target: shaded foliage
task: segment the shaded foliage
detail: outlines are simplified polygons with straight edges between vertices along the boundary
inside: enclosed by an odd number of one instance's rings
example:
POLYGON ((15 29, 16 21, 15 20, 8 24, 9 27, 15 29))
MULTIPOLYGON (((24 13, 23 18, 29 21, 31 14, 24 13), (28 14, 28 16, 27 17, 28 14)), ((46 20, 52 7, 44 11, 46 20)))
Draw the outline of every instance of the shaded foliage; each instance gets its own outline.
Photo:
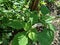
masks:
MULTIPOLYGON (((41 43, 38 45, 42 44, 40 45, 50 45, 52 41, 53 41, 55 28, 54 27, 51 23, 53 21, 51 20, 55 18, 49 15, 51 14, 49 14, 50 12, 46 5, 47 2, 43 0, 33 0, 35 1, 31 0, 0 0, 0 44, 4 45, 8 45, 11 40, 12 42, 12 44, 10 45, 18 45, 16 44, 21 45, 32 45, 38 43, 36 42, 41 43), (43 25, 44 26, 39 27, 39 30, 36 29, 36 25, 35 28, 32 28, 33 25, 39 23, 43 25), (42 28, 42 32, 41 30, 42 28)), ((50 2, 53 0, 48 0, 50 2)))

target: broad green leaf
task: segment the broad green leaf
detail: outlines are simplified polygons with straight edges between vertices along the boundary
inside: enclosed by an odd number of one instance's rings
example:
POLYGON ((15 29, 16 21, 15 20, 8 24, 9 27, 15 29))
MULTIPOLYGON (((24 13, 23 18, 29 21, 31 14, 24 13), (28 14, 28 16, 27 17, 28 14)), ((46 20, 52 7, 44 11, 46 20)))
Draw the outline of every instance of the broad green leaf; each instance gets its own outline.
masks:
POLYGON ((3 41, 4 42, 3 45, 8 45, 8 39, 7 41, 5 37, 3 41))
POLYGON ((14 39, 13 37, 12 45, 27 45, 28 43, 28 38, 26 37, 26 33, 24 32, 20 33, 17 33, 19 34, 15 35, 14 39))
POLYGON ((37 36, 35 32, 30 32, 28 35, 28 36, 31 40, 36 41, 37 40, 37 36))
POLYGON ((7 0, 0 0, 0 3, 9 1, 7 0))
POLYGON ((34 13, 29 16, 32 18, 33 18, 32 24, 33 24, 37 23, 39 18, 37 13, 34 12, 34 13))
POLYGON ((51 45, 52 42, 54 37, 54 32, 53 31, 44 29, 42 32, 38 33, 38 39, 41 44, 42 45, 51 45))
POLYGON ((42 5, 41 8, 41 13, 45 15, 49 13, 50 13, 50 11, 46 6, 42 5))
POLYGON ((10 22, 9 22, 8 26, 9 26, 16 29, 21 29, 23 27, 21 22, 17 20, 15 20, 10 22))

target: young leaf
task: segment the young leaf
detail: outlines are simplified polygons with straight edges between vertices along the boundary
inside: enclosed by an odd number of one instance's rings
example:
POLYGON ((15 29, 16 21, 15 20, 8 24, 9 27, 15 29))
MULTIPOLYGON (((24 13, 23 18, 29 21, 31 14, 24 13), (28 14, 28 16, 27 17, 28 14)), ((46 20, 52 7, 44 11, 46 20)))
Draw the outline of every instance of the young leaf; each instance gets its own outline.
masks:
POLYGON ((41 10, 42 14, 46 15, 46 14, 50 13, 50 11, 46 6, 42 5, 41 8, 41 10))
POLYGON ((19 34, 15 35, 14 39, 13 37, 12 45, 27 45, 28 43, 28 38, 26 37, 26 33, 24 32, 20 33, 17 33, 19 34))
POLYGON ((35 32, 30 32, 28 35, 28 36, 31 40, 36 41, 37 40, 37 36, 35 32))
POLYGON ((25 23, 24 28, 25 32, 26 31, 30 30, 31 26, 31 24, 29 23, 25 23))

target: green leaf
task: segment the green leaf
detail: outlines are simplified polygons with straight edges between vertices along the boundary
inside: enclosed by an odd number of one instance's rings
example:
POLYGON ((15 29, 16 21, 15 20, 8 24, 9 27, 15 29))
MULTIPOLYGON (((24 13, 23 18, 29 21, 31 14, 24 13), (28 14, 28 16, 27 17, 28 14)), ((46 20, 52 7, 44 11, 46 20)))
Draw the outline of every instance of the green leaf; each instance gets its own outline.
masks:
POLYGON ((45 1, 41 1, 39 2, 43 5, 46 5, 46 2, 45 1))
POLYGON ((56 30, 54 26, 52 24, 48 24, 48 26, 50 30, 55 31, 56 30))
POLYGON ((31 29, 31 24, 29 23, 25 23, 24 28, 25 31, 27 31, 31 29))
POLYGON ((50 13, 50 11, 46 6, 42 5, 41 8, 41 13, 45 15, 49 13, 50 13))
POLYGON ((55 17, 53 16, 47 16, 48 18, 44 21, 47 23, 51 23, 52 21, 55 17))
POLYGON ((49 2, 54 2, 54 0, 46 0, 49 2))
POLYGON ((29 21, 31 24, 32 26, 33 22, 33 17, 32 19, 30 16, 29 21))
POLYGON ((45 20, 51 20, 55 18, 54 16, 46 16, 49 17, 45 20))
POLYGON ((0 3, 9 1, 7 0, 0 0, 0 3))
POLYGON ((39 19, 38 15, 35 11, 34 13, 29 16, 32 18, 32 24, 38 23, 38 19, 39 19))
POLYGON ((35 32, 30 32, 28 35, 28 36, 31 40, 36 41, 37 40, 37 36, 35 32))
POLYGON ((38 33, 38 39, 41 44, 42 45, 51 45, 52 42, 54 37, 54 32, 50 30, 44 29, 42 32, 38 33))
POLYGON ((2 20, 3 23, 8 23, 9 19, 7 17, 3 17, 2 20))
POLYGON ((17 33, 19 34, 15 35, 14 39, 13 37, 12 45, 27 45, 28 43, 28 38, 26 37, 26 33, 24 32, 20 33, 17 33))
POLYGON ((8 26, 9 26, 16 29, 20 29, 24 26, 21 25, 23 25, 20 21, 16 20, 9 22, 8 26))
POLYGON ((4 41, 0 40, 0 44, 4 43, 2 42, 4 41))

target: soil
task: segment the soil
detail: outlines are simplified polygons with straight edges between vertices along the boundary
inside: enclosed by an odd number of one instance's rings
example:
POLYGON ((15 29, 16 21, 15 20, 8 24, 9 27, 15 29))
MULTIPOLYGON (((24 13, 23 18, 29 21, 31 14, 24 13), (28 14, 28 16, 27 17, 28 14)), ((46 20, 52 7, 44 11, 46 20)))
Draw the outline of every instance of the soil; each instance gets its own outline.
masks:
POLYGON ((60 7, 59 10, 57 6, 54 11, 55 12, 51 12, 51 15, 56 17, 52 23, 56 28, 56 29, 53 42, 52 41, 52 45, 60 45, 60 7))

